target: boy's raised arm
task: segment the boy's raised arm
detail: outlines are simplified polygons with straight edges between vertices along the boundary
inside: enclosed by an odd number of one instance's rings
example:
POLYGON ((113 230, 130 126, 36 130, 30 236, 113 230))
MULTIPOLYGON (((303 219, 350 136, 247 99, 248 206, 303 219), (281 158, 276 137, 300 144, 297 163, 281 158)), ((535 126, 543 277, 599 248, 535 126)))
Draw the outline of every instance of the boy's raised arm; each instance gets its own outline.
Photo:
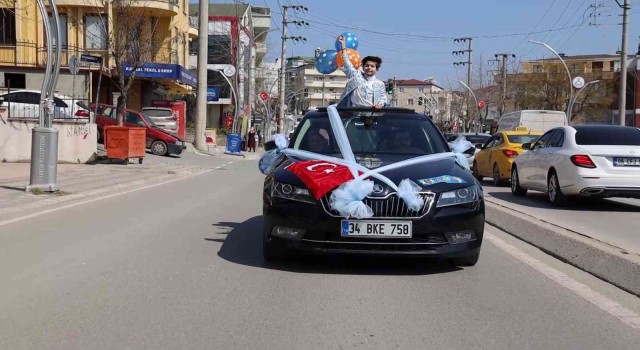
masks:
POLYGON ((341 45, 342 50, 340 51, 342 52, 343 66, 342 68, 348 78, 352 78, 358 74, 358 70, 353 66, 349 59, 348 54, 345 49, 345 40, 343 35, 340 35, 339 39, 338 39, 341 45))

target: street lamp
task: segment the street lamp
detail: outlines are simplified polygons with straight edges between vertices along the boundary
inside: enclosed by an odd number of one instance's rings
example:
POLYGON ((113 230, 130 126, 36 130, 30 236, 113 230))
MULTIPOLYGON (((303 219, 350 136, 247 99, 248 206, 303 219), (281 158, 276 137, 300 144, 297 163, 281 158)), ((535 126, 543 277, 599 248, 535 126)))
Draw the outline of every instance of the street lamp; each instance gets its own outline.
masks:
MULTIPOLYGON (((472 89, 466 84, 462 81, 458 80, 459 83, 461 84, 469 91, 473 98, 474 99, 476 108, 478 111, 479 113, 478 101, 472 89)), ((477 120, 476 123, 476 132, 479 125, 479 120, 477 120)), ((468 108, 467 109, 468 111, 468 108)))
POLYGON ((568 108, 567 115, 569 123, 570 124, 572 117, 571 119, 573 108, 578 97, 582 91, 590 85, 593 84, 600 82, 600 80, 595 80, 587 83, 577 92, 574 98, 570 102, 568 108))
MULTIPOLYGON (((573 101, 573 80, 571 76, 570 72, 565 62, 561 56, 551 47, 547 44, 546 43, 532 40, 527 40, 531 43, 541 45, 545 47, 549 50, 555 55, 556 55, 563 65, 565 69, 568 76, 569 82, 569 101, 573 101)), ((567 114, 569 114, 568 112, 569 104, 567 107, 567 114)), ((570 118, 568 115, 568 119, 570 118)))

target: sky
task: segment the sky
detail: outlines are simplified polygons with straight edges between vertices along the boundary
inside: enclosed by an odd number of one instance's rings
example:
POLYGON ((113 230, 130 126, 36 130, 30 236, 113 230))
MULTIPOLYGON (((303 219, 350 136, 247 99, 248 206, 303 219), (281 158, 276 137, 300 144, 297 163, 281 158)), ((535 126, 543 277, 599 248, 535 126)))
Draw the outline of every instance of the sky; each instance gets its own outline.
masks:
MULTIPOLYGON (((288 25, 288 36, 304 36, 307 40, 306 44, 287 41, 287 56, 313 56, 315 48, 334 49, 335 38, 343 32, 353 32, 359 39, 358 51, 362 57, 369 55, 379 56, 384 60, 377 78, 420 79, 435 78, 438 84, 448 89, 461 89, 458 80, 466 81, 467 66, 454 67, 453 62, 466 61, 466 56, 453 57, 452 51, 467 49, 466 44, 455 43, 453 38, 472 37, 474 82, 479 82, 479 67, 483 69, 483 84, 489 84, 491 70, 498 69, 498 65, 491 61, 499 53, 516 54, 509 61, 509 69, 517 69, 519 60, 536 59, 554 56, 542 46, 529 43, 528 39, 546 42, 557 51, 566 55, 587 54, 614 54, 621 48, 622 10, 614 0, 481 0, 368 0, 247 0, 250 5, 272 8, 272 29, 282 29, 282 5, 302 5, 308 8, 307 12, 296 12, 289 9, 289 20, 301 20, 310 23, 307 28, 299 28, 292 24, 288 25)), ((637 53, 640 33, 640 0, 630 0, 631 6, 629 20, 628 53, 637 53)), ((268 34, 268 51, 265 61, 272 62, 280 56, 281 32, 273 31, 268 34)), ((233 1, 216 1, 211 3, 233 3, 233 1)))

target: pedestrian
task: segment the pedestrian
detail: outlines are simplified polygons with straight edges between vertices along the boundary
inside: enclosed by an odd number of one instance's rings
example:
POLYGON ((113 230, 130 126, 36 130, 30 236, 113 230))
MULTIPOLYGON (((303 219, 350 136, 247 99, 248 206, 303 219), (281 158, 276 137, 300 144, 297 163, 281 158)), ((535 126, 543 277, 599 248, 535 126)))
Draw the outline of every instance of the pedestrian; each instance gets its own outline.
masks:
POLYGON ((258 146, 262 146, 262 135, 260 130, 257 130, 258 143, 258 146))
POLYGON ((343 35, 340 35, 339 40, 342 50, 343 66, 343 70, 349 79, 339 101, 338 106, 371 107, 376 109, 380 109, 386 105, 387 99, 384 82, 376 78, 375 75, 381 67, 382 59, 376 56, 368 56, 362 59, 362 69, 356 69, 350 61, 347 53, 345 49, 345 39, 343 35))
POLYGON ((248 152, 252 152, 251 151, 255 152, 256 150, 256 146, 257 136, 254 127, 251 127, 251 128, 247 136, 248 152))

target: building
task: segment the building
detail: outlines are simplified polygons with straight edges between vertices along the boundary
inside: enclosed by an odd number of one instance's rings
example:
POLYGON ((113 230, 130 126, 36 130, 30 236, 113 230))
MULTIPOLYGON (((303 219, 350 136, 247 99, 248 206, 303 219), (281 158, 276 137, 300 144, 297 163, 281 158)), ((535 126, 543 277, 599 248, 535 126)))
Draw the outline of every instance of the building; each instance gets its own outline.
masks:
POLYGON ((344 72, 339 69, 329 74, 323 74, 317 71, 315 67, 315 63, 306 63, 293 68, 294 77, 293 82, 287 90, 286 99, 290 110, 294 114, 302 114, 309 109, 330 105, 338 102, 348 80, 344 72))
POLYGON ((395 88, 393 96, 388 96, 388 100, 392 106, 415 109, 418 113, 433 114, 438 110, 445 106, 441 106, 442 101, 439 97, 443 97, 444 89, 431 80, 405 79, 407 80, 395 79, 394 83, 395 88))
MULTIPOLYGON (((242 125, 241 130, 242 134, 251 124, 252 109, 256 106, 257 92, 265 83, 267 77, 260 74, 262 61, 266 53, 266 34, 270 32, 271 12, 269 8, 253 6, 239 2, 234 4, 210 4, 207 33, 208 37, 207 80, 208 87, 217 90, 219 97, 215 100, 208 101, 207 118, 206 124, 208 128, 231 128, 234 114, 242 125), (223 71, 231 65, 234 69, 234 74, 225 78, 223 71), (232 90, 238 94, 234 98, 232 90)), ((190 48, 191 66, 197 66, 198 43, 195 39, 190 48)), ((199 4, 191 4, 190 9, 191 23, 198 23, 199 4)))
MULTIPOLYGON (((61 29, 61 69, 56 89, 61 94, 70 96, 78 100, 93 101, 101 81, 99 101, 112 104, 120 93, 113 83, 118 74, 112 54, 115 50, 111 34, 119 28, 127 28, 116 18, 119 8, 111 3, 106 7, 98 0, 65 0, 57 2, 61 29), (103 61, 102 67, 81 62, 80 70, 74 77, 69 70, 69 63, 72 57, 81 58, 82 53, 101 57, 103 61)), ((188 0, 172 0, 167 2, 151 1, 137 1, 123 2, 123 8, 146 19, 142 40, 151 40, 154 44, 145 57, 146 65, 140 68, 128 99, 128 107, 135 110, 150 104, 154 100, 169 99, 176 95, 192 93, 196 77, 187 70, 188 54, 188 43, 196 34, 189 27, 186 11, 188 0)), ((28 0, 0 1, 0 6, 9 4, 13 7, 0 8, 0 88, 41 90, 47 59, 47 47, 42 18, 36 2, 28 0)), ((125 68, 125 75, 131 74, 125 68)))

